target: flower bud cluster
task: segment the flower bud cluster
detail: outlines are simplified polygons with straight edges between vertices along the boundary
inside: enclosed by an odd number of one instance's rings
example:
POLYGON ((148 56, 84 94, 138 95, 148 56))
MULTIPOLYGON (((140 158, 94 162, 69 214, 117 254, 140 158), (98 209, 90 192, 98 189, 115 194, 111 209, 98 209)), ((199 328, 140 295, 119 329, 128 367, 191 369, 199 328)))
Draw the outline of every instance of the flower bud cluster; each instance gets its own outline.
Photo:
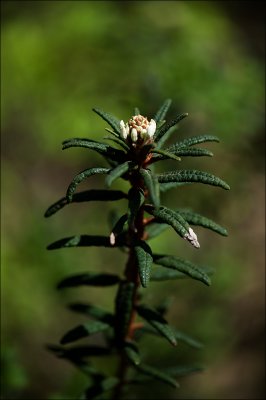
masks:
POLYGON ((120 121, 120 128, 122 137, 127 140, 131 140, 133 143, 140 142, 144 142, 148 140, 152 140, 156 130, 156 123, 152 118, 149 123, 148 119, 140 115, 133 116, 125 125, 123 120, 120 121))

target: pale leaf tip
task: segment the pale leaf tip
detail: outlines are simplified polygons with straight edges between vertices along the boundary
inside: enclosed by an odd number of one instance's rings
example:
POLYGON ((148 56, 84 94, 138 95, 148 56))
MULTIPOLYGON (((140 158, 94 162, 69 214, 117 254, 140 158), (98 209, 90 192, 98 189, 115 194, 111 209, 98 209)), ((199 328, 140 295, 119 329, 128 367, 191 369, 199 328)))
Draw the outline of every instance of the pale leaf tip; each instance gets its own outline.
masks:
POLYGON ((110 243, 112 246, 115 245, 115 234, 112 232, 110 235, 109 240, 110 238, 110 243))
POLYGON ((197 236, 193 230, 189 227, 188 233, 185 234, 184 238, 190 242, 195 248, 200 248, 200 245, 198 241, 197 236))

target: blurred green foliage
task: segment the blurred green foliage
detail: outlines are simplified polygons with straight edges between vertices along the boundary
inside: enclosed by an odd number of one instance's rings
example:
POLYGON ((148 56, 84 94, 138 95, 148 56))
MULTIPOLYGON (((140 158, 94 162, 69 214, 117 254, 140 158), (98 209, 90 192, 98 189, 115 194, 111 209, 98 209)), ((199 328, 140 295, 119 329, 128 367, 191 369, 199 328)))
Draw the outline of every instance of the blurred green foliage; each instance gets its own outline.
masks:
MULTIPOLYGON (((106 126, 90 109, 98 106, 126 120, 133 114, 133 107, 138 106, 143 114, 150 117, 166 97, 174 99, 168 118, 187 111, 190 117, 181 124, 178 132, 173 138, 206 133, 214 134, 221 138, 221 144, 208 146, 215 154, 214 159, 182 161, 182 166, 210 171, 225 179, 232 188, 231 193, 224 193, 218 189, 191 185, 164 194, 163 202, 171 207, 190 207, 216 220, 228 228, 229 238, 225 239, 199 229, 201 251, 194 251, 169 231, 150 243, 157 252, 169 252, 216 268, 212 287, 207 289, 196 282, 185 281, 154 284, 143 293, 151 304, 158 304, 168 292, 174 299, 169 315, 170 322, 179 329, 190 332, 206 343, 204 351, 192 352, 182 343, 174 352, 155 338, 148 342, 147 358, 166 365, 176 360, 202 362, 208 366, 207 372, 183 380, 179 393, 167 389, 167 398, 263 398, 263 365, 262 356, 264 285, 264 169, 264 61, 254 55, 220 4, 216 2, 192 1, 52 1, 3 1, 2 6, 2 214, 2 360, 5 368, 2 398, 72 398, 84 381, 71 367, 53 358, 44 348, 44 343, 57 341, 64 331, 81 320, 64 309, 64 303, 77 298, 77 291, 58 294, 54 288, 59 279, 71 273, 89 270, 123 271, 125 256, 118 251, 94 249, 68 249, 50 253, 45 250, 47 244, 60 237, 80 233, 108 234, 107 214, 112 208, 124 210, 125 200, 103 207, 94 203, 71 205, 50 220, 43 220, 43 214, 48 205, 63 196, 70 180, 79 171, 99 164, 99 154, 79 149, 61 152, 61 140, 72 137, 103 138, 106 126), (76 206, 76 219, 72 218, 72 208, 76 206)), ((79 298, 98 303, 111 310, 115 288, 103 289, 78 289, 79 298)), ((165 389, 158 385, 151 394, 143 387, 128 395, 127 399, 166 397, 165 389)), ((103 183, 103 178, 90 178, 84 187, 99 188, 103 183)), ((116 182, 116 188, 123 189, 124 182, 116 182)), ((175 161, 164 161, 167 168, 171 167, 175 161)))

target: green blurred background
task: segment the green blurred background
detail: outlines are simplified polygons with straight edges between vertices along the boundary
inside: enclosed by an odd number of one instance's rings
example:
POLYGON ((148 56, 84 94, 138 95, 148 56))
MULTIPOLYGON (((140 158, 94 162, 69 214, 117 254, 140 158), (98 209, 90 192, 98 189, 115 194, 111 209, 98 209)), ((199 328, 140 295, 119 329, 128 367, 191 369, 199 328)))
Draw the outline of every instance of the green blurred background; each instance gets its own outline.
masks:
MULTIPOLYGON (((92 248, 86 249, 67 249, 51 252, 46 251, 47 244, 62 237, 78 233, 109 235, 107 216, 110 209, 125 210, 126 202, 71 205, 47 221, 42 216, 49 205, 63 196, 72 177, 82 169, 106 164, 96 153, 80 149, 61 151, 61 141, 73 137, 88 137, 99 140, 104 136, 106 124, 90 109, 99 107, 127 121, 136 105, 149 119, 167 97, 174 99, 168 118, 187 111, 190 115, 180 126, 172 141, 191 135, 210 133, 221 137, 221 143, 207 145, 216 155, 211 159, 187 159, 182 162, 182 168, 198 168, 218 175, 230 184, 231 192, 204 185, 189 185, 163 194, 163 203, 171 207, 191 207, 228 228, 229 238, 224 238, 200 228, 196 229, 202 248, 197 252, 169 230, 151 242, 151 248, 215 267, 212 286, 208 288, 196 281, 185 280, 151 284, 145 295, 147 304, 157 305, 167 296, 173 297, 168 319, 174 326, 194 336, 205 343, 204 350, 192 350, 182 343, 174 351, 167 343, 154 337, 141 344, 145 359, 155 365, 173 365, 177 363, 200 363, 207 366, 206 372, 180 379, 181 389, 176 391, 159 384, 132 389, 125 398, 214 399, 264 399, 264 308, 265 304, 264 245, 264 189, 264 84, 264 7, 262 2, 214 1, 3 1, 2 6, 2 279, 1 291, 2 311, 2 399, 72 399, 86 384, 86 380, 70 365, 56 358, 45 350, 44 343, 57 343, 65 331, 85 319, 66 310, 65 305, 72 300, 92 301, 111 310, 115 289, 74 289, 60 294, 54 289, 58 280, 75 272, 92 271, 123 271, 125 256, 117 250, 92 248)), ((91 178, 79 189, 103 187, 103 178, 91 178)), ((174 161, 163 162, 160 169, 175 169, 174 161)), ((120 179, 113 188, 124 189, 125 184, 120 179)), ((111 372, 114 364, 105 362, 105 368, 111 372)))

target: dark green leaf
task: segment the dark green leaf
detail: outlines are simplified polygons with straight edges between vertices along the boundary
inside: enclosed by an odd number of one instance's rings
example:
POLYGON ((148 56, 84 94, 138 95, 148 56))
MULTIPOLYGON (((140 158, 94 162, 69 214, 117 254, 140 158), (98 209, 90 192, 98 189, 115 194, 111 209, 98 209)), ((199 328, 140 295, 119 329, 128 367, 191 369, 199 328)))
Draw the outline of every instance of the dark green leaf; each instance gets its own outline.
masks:
POLYGON ((72 303, 68 305, 68 308, 72 311, 92 317, 97 319, 103 322, 105 322, 111 325, 113 324, 114 316, 110 313, 106 311, 101 308, 91 304, 77 303, 72 303))
POLYGON ((212 157, 213 155, 214 154, 210 151, 206 149, 198 148, 181 148, 176 150, 174 149, 169 148, 165 151, 171 152, 178 156, 188 156, 197 157, 204 156, 208 156, 212 157))
POLYGON ((187 138, 182 141, 175 144, 170 147, 173 149, 179 149, 188 147, 194 145, 199 144, 205 142, 218 142, 220 141, 218 137, 211 135, 202 135, 198 136, 195 136, 187 138))
POLYGON ((190 242, 195 248, 199 248, 200 246, 198 242, 195 233, 191 229, 188 224, 180 214, 166 207, 162 207, 161 206, 159 210, 155 210, 151 205, 146 205, 145 210, 157 218, 156 222, 161 222, 166 223, 172 227, 180 236, 190 242))
POLYGON ((177 340, 183 342, 192 347, 197 349, 201 349, 203 346, 203 344, 197 340, 196 340, 190 336, 178 330, 174 329, 174 333, 177 340))
POLYGON ((122 177, 130 168, 133 162, 127 161, 122 164, 120 164, 116 167, 114 169, 110 170, 106 178, 106 182, 107 186, 111 186, 112 182, 120 177, 122 177))
POLYGON ((213 221, 201 215, 188 210, 185 210, 179 209, 177 210, 188 223, 192 225, 201 226, 216 232, 224 236, 228 236, 227 230, 213 221))
POLYGON ((153 119, 154 119, 156 123, 163 121, 171 105, 172 101, 171 99, 166 99, 165 101, 155 115, 153 119))
POLYGON ((72 360, 78 359, 82 359, 88 357, 98 356, 102 356, 110 354, 110 350, 111 349, 98 346, 76 346, 68 348, 66 348, 62 346, 52 345, 48 345, 50 346, 47 346, 49 350, 54 352, 59 358, 64 358, 72 360))
POLYGON ((104 143, 98 142, 93 140, 82 138, 75 138, 73 139, 65 140, 63 143, 62 150, 67 149, 73 147, 81 147, 86 148, 97 151, 97 152, 105 157, 107 157, 114 160, 119 160, 121 161, 125 159, 125 152, 123 151, 110 146, 104 143))
POLYGON ((156 157, 155 160, 157 160, 172 159, 177 161, 181 161, 181 158, 177 156, 177 155, 166 150, 161 150, 156 148, 151 151, 151 152, 157 154, 158 154, 162 157, 156 157))
POLYGON ((158 181, 156 175, 155 175, 149 170, 140 168, 140 174, 142 175, 144 182, 148 190, 150 199, 151 201, 154 205, 156 209, 159 207, 160 203, 160 193, 158 181))
POLYGON ((156 255, 154 255, 153 259, 154 263, 155 263, 164 267, 176 270, 187 275, 193 279, 198 280, 204 283, 209 286, 211 283, 211 281, 209 277, 202 268, 186 260, 172 256, 156 255))
MULTIPOLYGON (((72 203, 75 202, 80 203, 78 202, 97 201, 114 201, 127 198, 127 195, 121 191, 117 190, 97 190, 91 189, 93 190, 88 190, 76 193, 72 196, 72 203)), ((55 203, 49 207, 45 213, 45 217, 49 217, 64 207, 69 203, 66 197, 63 197, 55 203)))
POLYGON ((68 277, 61 281, 60 282, 57 286, 58 289, 74 287, 86 285, 84 286, 111 286, 117 284, 120 280, 119 276, 113 274, 103 273, 81 273, 83 274, 79 274, 68 277))
POLYGON ((118 137, 120 137, 120 121, 114 116, 98 108, 93 108, 93 111, 103 118, 112 128, 115 132, 118 137))
POLYGON ((67 332, 60 341, 61 344, 65 344, 70 343, 97 333, 102 332, 110 328, 110 325, 104 322, 98 321, 89 321, 89 322, 82 324, 67 332))
POLYGON ((158 184, 160 185, 160 192, 165 192, 170 189, 182 186, 187 185, 193 184, 193 182, 169 182, 167 183, 162 183, 158 184))
POLYGON ((155 141, 158 142, 167 132, 171 127, 175 125, 183 119, 189 115, 186 113, 185 113, 178 116, 174 119, 168 123, 163 125, 157 132, 155 136, 155 141))
POLYGON ((162 148, 162 147, 165 143, 170 137, 177 129, 179 127, 175 126, 174 126, 169 129, 168 130, 161 138, 157 143, 156 148, 158 149, 162 148))
POLYGON ((176 340, 174 334, 169 326, 167 322, 162 316, 162 315, 155 310, 144 305, 140 305, 136 307, 136 309, 139 315, 143 318, 160 333, 164 337, 173 345, 175 346, 176 344, 176 340))
MULTIPOLYGON (((151 276, 151 281, 163 281, 167 280, 184 279, 189 277, 189 276, 185 274, 175 270, 169 269, 167 269, 163 267, 158 266, 157 268, 153 268, 151 276)), ((205 267, 204 268, 204 272, 209 276, 213 275, 213 270, 209 268, 205 267)))
POLYGON ((200 366, 181 366, 182 365, 178 366, 165 368, 165 372, 171 376, 175 377, 179 377, 188 375, 195 372, 200 372, 204 370, 204 367, 200 366))
POLYGON ((174 270, 166 269, 162 267, 158 267, 155 269, 153 269, 151 276, 151 281, 161 281, 179 279, 183 279, 188 277, 188 276, 178 271, 174 270))
MULTIPOLYGON (((109 237, 102 236, 84 235, 78 235, 76 236, 70 237, 58 240, 59 241, 54 242, 47 247, 48 250, 71 247, 80 247, 95 246, 112 247, 109 237)), ((115 245, 116 246, 122 246, 126 244, 121 240, 119 239, 121 238, 117 238, 115 245)))
POLYGON ((159 174, 157 176, 159 182, 162 183, 178 182, 176 183, 185 182, 194 182, 212 185, 221 187, 227 190, 230 189, 229 185, 219 178, 213 175, 203 171, 195 170, 182 170, 178 171, 173 171, 165 173, 159 174))
MULTIPOLYGON (((103 138, 111 141, 112 141, 122 147, 124 150, 129 151, 130 149, 130 147, 123 141, 125 140, 115 137, 116 138, 108 137, 109 136, 103 138)), ((113 134, 115 133, 107 128, 105 128, 107 131, 113 134)))
POLYGON ((67 190, 66 197, 68 202, 71 202, 73 197, 73 195, 79 183, 80 183, 87 178, 93 175, 98 174, 107 174, 110 170, 111 169, 103 168, 91 168, 83 171, 76 175, 69 186, 67 190))
POLYGON ((135 286, 133 282, 121 281, 119 287, 115 301, 115 327, 117 343, 119 345, 124 339, 127 334, 131 317, 133 306, 133 302, 135 294, 135 286))
MULTIPOLYGON (((180 341, 194 348, 199 349, 203 347, 203 344, 193 338, 182 332, 174 328, 172 328, 172 330, 174 334, 177 341, 178 342, 180 341)), ((147 325, 144 326, 138 330, 138 333, 144 333, 160 336, 160 334, 155 329, 150 326, 146 326, 147 325)))
POLYGON ((153 260, 152 253, 151 249, 145 241, 140 240, 134 247, 137 263, 140 279, 142 286, 146 288, 149 282, 150 278, 151 268, 153 260))
POLYGON ((139 351, 137 346, 134 342, 130 341, 126 341, 125 343, 124 341, 124 345, 123 349, 127 357, 134 365, 138 365, 140 362, 140 358, 139 351))
POLYGON ((134 367, 138 370, 138 371, 155 379, 163 382, 166 383, 175 388, 178 388, 179 386, 178 382, 169 375, 162 371, 150 366, 141 363, 140 365, 134 367))
POLYGON ((141 189, 132 187, 129 191, 128 194, 128 222, 130 227, 134 229, 134 223, 137 216, 139 210, 145 200, 145 197, 143 192, 141 189))

